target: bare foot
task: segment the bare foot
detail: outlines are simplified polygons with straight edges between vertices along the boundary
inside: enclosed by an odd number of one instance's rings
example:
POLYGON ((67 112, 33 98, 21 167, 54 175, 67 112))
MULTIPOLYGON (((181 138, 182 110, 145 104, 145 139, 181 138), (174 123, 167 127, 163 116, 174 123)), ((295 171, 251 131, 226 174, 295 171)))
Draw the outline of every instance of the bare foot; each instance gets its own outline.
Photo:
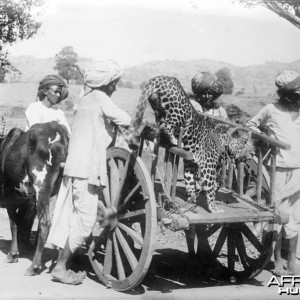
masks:
POLYGON ((51 274, 53 281, 55 281, 67 284, 77 285, 81 283, 86 277, 86 272, 80 272, 76 273, 73 271, 69 269, 70 270, 57 271, 53 270, 51 273, 51 274))
POLYGON ((286 268, 286 264, 284 260, 282 259, 279 260, 274 262, 275 266, 273 270, 272 271, 275 275, 279 276, 286 275, 288 274, 286 268))
POLYGON ((290 275, 300 275, 300 268, 296 266, 296 264, 294 265, 288 265, 287 268, 287 274, 290 275))

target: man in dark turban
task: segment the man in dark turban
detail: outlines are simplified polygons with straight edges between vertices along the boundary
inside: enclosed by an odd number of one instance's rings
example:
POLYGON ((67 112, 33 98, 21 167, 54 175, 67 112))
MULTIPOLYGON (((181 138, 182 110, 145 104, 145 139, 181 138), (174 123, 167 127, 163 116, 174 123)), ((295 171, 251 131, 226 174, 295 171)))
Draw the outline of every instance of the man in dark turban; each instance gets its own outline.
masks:
POLYGON ((39 123, 44 123, 54 121, 56 121, 60 124, 65 126, 70 135, 71 131, 70 127, 62 110, 55 107, 55 105, 59 103, 68 97, 68 91, 67 86, 64 80, 61 76, 57 75, 48 75, 42 79, 39 84, 37 96, 38 98, 36 102, 30 104, 27 108, 25 112, 26 118, 26 126, 25 130, 27 130, 33 125, 39 123))
POLYGON ((195 101, 191 99, 191 102, 195 108, 199 112, 204 112, 210 115, 221 117, 227 120, 227 114, 225 109, 219 106, 216 100, 223 92, 223 87, 217 78, 217 76, 209 72, 200 72, 193 77, 191 81, 192 90, 195 96, 195 101))
POLYGON ((63 78, 59 75, 47 75, 40 81, 38 89, 38 96, 41 101, 44 98, 45 94, 49 89, 52 86, 56 86, 60 88, 60 95, 59 100, 61 101, 67 98, 68 96, 68 90, 65 82, 63 78))

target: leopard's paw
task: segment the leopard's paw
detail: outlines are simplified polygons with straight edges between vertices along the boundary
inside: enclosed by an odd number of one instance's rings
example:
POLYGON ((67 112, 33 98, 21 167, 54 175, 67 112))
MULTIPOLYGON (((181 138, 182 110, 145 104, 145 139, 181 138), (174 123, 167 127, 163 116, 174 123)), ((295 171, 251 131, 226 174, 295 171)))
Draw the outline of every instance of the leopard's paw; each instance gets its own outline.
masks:
POLYGON ((188 201, 186 202, 192 203, 196 203, 197 199, 198 198, 194 195, 188 197, 188 201))
POLYGON ((212 213, 224 213, 224 210, 219 207, 219 206, 215 204, 210 204, 212 205, 208 205, 209 211, 212 213))

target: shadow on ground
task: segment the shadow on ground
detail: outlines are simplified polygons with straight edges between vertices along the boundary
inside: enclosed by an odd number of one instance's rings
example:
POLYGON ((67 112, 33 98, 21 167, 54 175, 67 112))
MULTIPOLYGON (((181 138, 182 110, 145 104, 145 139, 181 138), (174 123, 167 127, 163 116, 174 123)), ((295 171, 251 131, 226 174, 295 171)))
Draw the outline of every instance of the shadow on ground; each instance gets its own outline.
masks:
MULTIPOLYGON (((206 271, 200 267, 193 265, 193 262, 189 262, 188 257, 188 253, 178 250, 168 248, 166 249, 159 249, 155 251, 150 267, 142 283, 133 290, 126 292, 128 294, 135 295, 139 295, 143 294, 147 291, 153 291, 163 293, 170 293, 174 290, 181 289, 206 288, 208 287, 230 285, 230 282, 225 283, 221 281, 211 280, 207 279, 206 271)), ((89 278, 101 284, 90 264, 87 256, 83 252, 80 256, 80 267, 75 269, 76 271, 81 270, 85 270, 89 278)), ((263 283, 255 279, 249 279, 244 284, 256 286, 263 286, 263 283)))

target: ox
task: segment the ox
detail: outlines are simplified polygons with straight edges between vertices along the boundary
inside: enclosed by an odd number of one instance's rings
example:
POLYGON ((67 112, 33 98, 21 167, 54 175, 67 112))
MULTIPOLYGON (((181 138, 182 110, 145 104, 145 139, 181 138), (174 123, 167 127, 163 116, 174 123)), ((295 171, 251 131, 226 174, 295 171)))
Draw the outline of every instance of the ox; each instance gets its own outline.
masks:
POLYGON ((7 262, 17 262, 19 253, 18 240, 24 219, 28 218, 33 219, 29 215, 36 211, 39 220, 37 245, 31 266, 26 270, 25 275, 29 276, 38 274, 41 270, 42 266, 42 254, 46 240, 48 235, 51 222, 50 217, 49 206, 50 198, 57 194, 61 182, 63 170, 62 167, 66 159, 69 139, 66 128, 55 122, 34 125, 26 132, 16 128, 11 129, 9 133, 0 140, 0 162, 1 174, 0 181, 1 185, 0 198, 0 207, 6 208, 9 216, 12 238, 11 247, 7 257, 7 262))

